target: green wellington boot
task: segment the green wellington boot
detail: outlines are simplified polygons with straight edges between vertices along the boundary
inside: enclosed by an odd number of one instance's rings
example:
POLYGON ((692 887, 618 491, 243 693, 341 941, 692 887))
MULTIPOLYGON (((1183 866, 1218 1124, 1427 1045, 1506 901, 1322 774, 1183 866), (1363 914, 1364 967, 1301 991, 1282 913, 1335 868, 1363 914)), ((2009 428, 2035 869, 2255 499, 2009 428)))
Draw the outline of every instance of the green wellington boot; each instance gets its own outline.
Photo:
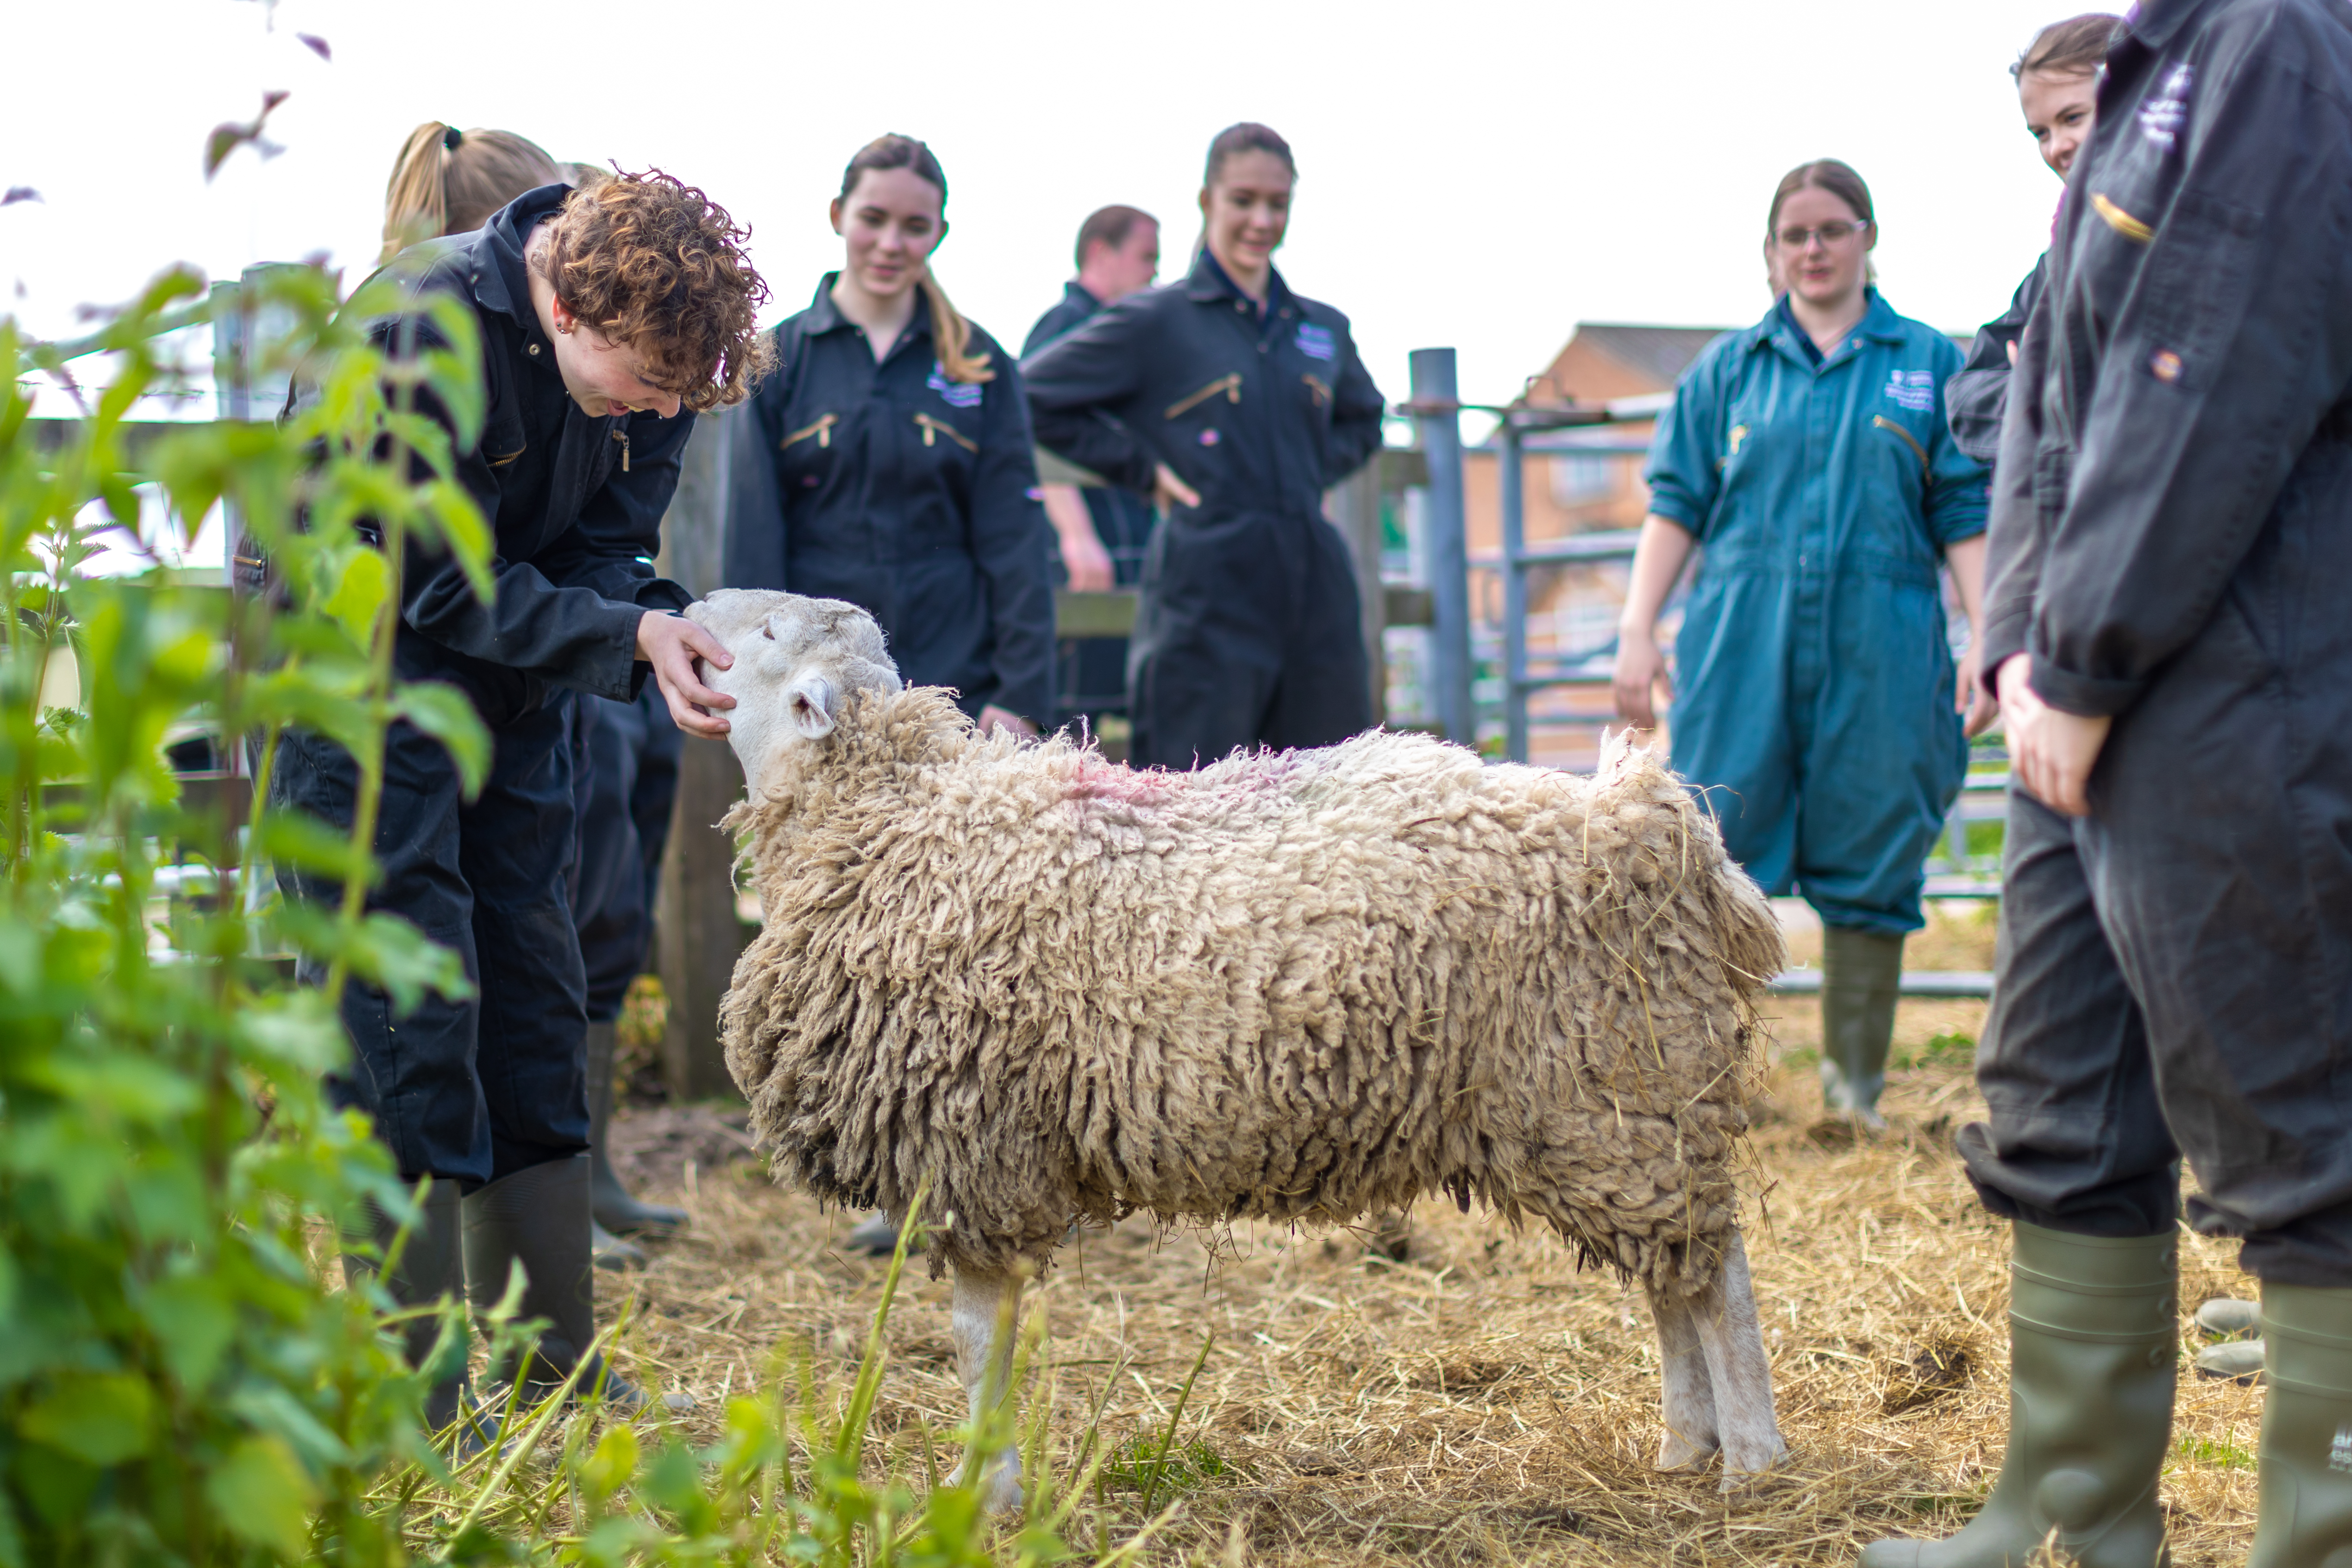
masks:
POLYGON ((1824 928, 1823 976, 1822 994, 1823 1037, 1821 1067, 1824 1108, 1829 1114, 1850 1116, 1874 1129, 1885 1125, 1875 1108, 1885 1083, 1885 1069, 1892 1037, 1903 962, 1904 938, 1875 931, 1832 926, 1824 928))
POLYGON ((514 1263, 521 1263, 525 1277, 520 1316, 549 1324, 518 1365, 492 1365, 490 1379, 508 1385, 520 1379, 527 1402, 546 1397, 586 1357, 592 1357, 574 1387, 575 1395, 598 1395, 619 1414, 633 1414, 644 1405, 644 1395, 594 1354, 590 1156, 584 1152, 525 1168, 492 1182, 464 1199, 464 1253, 467 1292, 476 1310, 486 1313, 502 1299, 514 1263))
POLYGON ((2352 1289, 2264 1285, 2261 1310, 2267 1387, 2260 1439, 2258 1525, 2247 1568, 2352 1568, 2352 1289))
POLYGON ((617 1026, 614 1022, 589 1023, 586 1034, 587 1085, 591 1117, 592 1187, 593 1220, 609 1235, 597 1245, 599 1267, 643 1268, 646 1260, 643 1251, 615 1239, 636 1234, 664 1237, 682 1229, 689 1217, 682 1208, 644 1203, 625 1189, 610 1158, 607 1142, 614 1105, 614 1084, 617 1026))
POLYGON ((2153 1568, 2165 1560, 2156 1485, 2168 1447, 2176 1375, 2177 1242, 2174 1235, 2116 1239, 2076 1236, 2015 1223, 2012 1260, 2011 1431, 1999 1480, 1977 1517, 1958 1533, 1941 1541, 1890 1540, 1873 1542, 1862 1554, 1863 1568, 2024 1568, 2053 1530, 2059 1548, 2082 1568, 2153 1568))

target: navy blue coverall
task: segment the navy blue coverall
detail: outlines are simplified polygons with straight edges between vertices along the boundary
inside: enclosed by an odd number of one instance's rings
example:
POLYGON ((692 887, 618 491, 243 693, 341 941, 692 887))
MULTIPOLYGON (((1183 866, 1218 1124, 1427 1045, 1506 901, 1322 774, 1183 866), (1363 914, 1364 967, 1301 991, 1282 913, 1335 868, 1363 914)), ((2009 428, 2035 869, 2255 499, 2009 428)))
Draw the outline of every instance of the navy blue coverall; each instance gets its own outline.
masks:
POLYGON ((901 678, 910 684, 952 687, 968 716, 993 704, 1047 729, 1053 725, 1054 611, 1049 561, 1050 530, 1038 498, 1033 439, 1019 367, 984 331, 971 326, 967 354, 985 355, 993 378, 982 384, 950 381, 936 355, 928 310, 921 307, 878 365, 864 330, 842 316, 830 297, 838 273, 825 275, 811 305, 776 328, 777 367, 754 395, 753 416, 773 467, 779 514, 769 527, 736 523, 727 544, 727 584, 845 600, 867 610, 881 626, 901 678))
MULTIPOLYGON (((1064 716, 1095 718, 1107 711, 1125 711, 1128 638, 1075 638, 1064 644, 1058 668, 1057 690, 1064 716)), ((1148 500, 1118 485, 1087 486, 1081 492, 1097 538, 1111 560, 1116 586, 1131 587, 1139 580, 1144 556, 1158 520, 1148 500)), ((1024 360, 1103 310, 1103 302, 1077 281, 1066 283, 1063 298, 1036 321, 1024 344, 1024 360)))
POLYGON ((2352 1288, 2352 16, 2337 0, 2144 0, 2110 51, 2093 135, 2078 155, 2044 292, 2025 336, 1998 466, 1990 557, 1984 671, 2029 654, 2032 689, 2056 710, 2113 720, 2090 782, 2090 816, 2064 818, 2019 792, 2011 795, 1999 976, 1978 1070, 1990 1121, 1962 1129, 1961 1153, 1988 1208, 2047 1227, 2099 1237, 2161 1235, 2177 1222, 2176 1154, 2187 1154, 2201 1185, 2189 1215, 2202 1233, 2242 1237, 2242 1265, 2269 1283, 2352 1288))
POLYGON ((578 849, 572 882, 572 908, 583 957, 587 1020, 599 1025, 618 1019, 630 983, 643 971, 650 941, 659 868, 670 826, 684 740, 657 689, 648 685, 633 703, 583 697, 576 699, 573 748, 578 849))
POLYGON ((1979 327, 1961 370, 1951 377, 1945 389, 1948 423, 1955 442, 1969 457, 1989 466, 1996 460, 2013 371, 2009 351, 2021 341, 2025 326, 2046 282, 2048 261, 2046 253, 2016 290, 2005 314, 1979 327))
MULTIPOLYGON (((367 906, 399 915, 460 955, 478 996, 457 1003, 432 996, 403 1016, 377 989, 352 984, 342 1005, 356 1059, 333 1087, 340 1102, 368 1111, 406 1180, 430 1173, 475 1186, 587 1149, 583 970, 566 885, 574 841, 572 694, 633 700, 649 671, 635 657, 636 626, 646 611, 682 609, 690 596, 651 564, 693 415, 587 416, 568 395, 530 301, 523 252, 529 232, 570 194, 555 184, 519 196, 475 234, 450 237, 405 252, 415 294, 450 293, 470 303, 480 323, 488 414, 481 438, 457 469, 495 533, 495 600, 478 602, 454 561, 413 549, 404 563, 395 663, 403 679, 447 681, 470 695, 494 739, 490 779, 474 802, 461 798, 457 772, 439 742, 403 721, 387 737, 385 784, 374 848, 383 874, 367 906)), ((290 730, 281 737, 271 780, 271 802, 348 826, 357 775, 348 753, 316 733, 290 730)), ((331 901, 340 890, 309 873, 280 869, 288 896, 331 901)), ((399 316, 378 329, 389 344, 433 340, 428 318, 399 316)), ((241 550, 239 567, 258 588, 260 564, 241 550)), ((421 409, 447 422, 429 398, 421 409)))
POLYGON ((1358 359, 1344 315, 1292 292, 1276 271, 1264 310, 1244 295, 1205 248, 1184 281, 1126 296, 1024 363, 1040 444, 1115 483, 1149 494, 1161 461, 1201 495, 1201 506, 1174 510, 1148 549, 1129 670, 1135 763, 1187 769, 1247 746, 1308 747, 1338 742, 1373 723, 1355 578, 1346 543, 1322 513, 1323 490, 1356 469, 1380 447, 1382 397, 1358 359))
POLYGON ((1947 547, 1984 531, 1986 471, 1955 446, 1944 416, 1941 389, 1958 363, 1958 349, 1932 328, 1899 315, 1873 289, 1862 321, 1824 357, 1781 303, 1755 326, 1717 338, 1687 371, 1654 435, 1647 470, 1653 512, 1691 531, 1704 552, 1677 642, 1673 762, 1716 809, 1728 852, 1770 893, 1799 888, 1827 924, 1896 936, 1922 926, 1923 861, 1958 789, 1966 761, 1937 566, 1947 547))

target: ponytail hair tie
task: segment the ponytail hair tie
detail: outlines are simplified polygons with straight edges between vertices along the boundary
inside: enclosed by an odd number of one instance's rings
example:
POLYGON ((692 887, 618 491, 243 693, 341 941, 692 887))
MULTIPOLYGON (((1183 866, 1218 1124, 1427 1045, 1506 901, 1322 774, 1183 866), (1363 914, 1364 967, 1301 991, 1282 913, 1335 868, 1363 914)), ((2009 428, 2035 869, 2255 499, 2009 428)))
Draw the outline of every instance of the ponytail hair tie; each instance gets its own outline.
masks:
POLYGON ((462 144, 464 140, 464 132, 454 126, 446 126, 440 141, 445 151, 455 153, 462 144))

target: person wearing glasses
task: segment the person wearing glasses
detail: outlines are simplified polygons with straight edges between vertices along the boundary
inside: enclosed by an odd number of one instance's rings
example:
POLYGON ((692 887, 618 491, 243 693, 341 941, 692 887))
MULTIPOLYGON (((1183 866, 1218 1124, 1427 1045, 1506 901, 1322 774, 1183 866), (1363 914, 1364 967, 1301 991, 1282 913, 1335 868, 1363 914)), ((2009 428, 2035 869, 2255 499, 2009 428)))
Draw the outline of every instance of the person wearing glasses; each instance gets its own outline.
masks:
POLYGON ((1686 373, 1654 438, 1646 476, 1653 491, 1631 576, 1613 681, 1617 712, 1633 726, 1654 727, 1661 699, 1672 699, 1672 761, 1717 813, 1727 849, 1769 893, 1802 892, 1824 924, 1822 1077, 1825 1110, 1875 1129, 1906 933, 1921 927, 1925 858, 1958 790, 1967 756, 1960 719, 1974 676, 1953 666, 1937 569, 1948 564, 1972 626, 1980 602, 1988 473, 1955 443, 1944 414, 1944 385, 1961 363, 1958 348, 1934 329, 1896 313, 1872 286, 1868 258, 1879 237, 1867 184, 1845 163, 1823 159, 1792 169, 1772 196, 1765 240, 1769 273, 1784 290, 1761 322, 1716 340, 1686 373), (1671 683, 1654 626, 1695 546, 1705 552, 1684 617, 1671 683))

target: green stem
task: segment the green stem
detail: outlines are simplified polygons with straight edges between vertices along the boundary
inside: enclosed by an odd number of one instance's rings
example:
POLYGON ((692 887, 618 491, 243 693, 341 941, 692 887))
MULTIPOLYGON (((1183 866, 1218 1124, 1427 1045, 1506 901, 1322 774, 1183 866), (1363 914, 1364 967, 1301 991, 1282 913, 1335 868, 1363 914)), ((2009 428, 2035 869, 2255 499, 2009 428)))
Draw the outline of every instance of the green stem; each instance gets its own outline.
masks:
POLYGON ((1152 1467, 1142 1501, 1141 1511, 1149 1519, 1152 1502, 1166 1466, 1167 1458, 1195 1380, 1204 1365, 1213 1342, 1213 1329, 1204 1338, 1201 1351, 1180 1392, 1152 1467))

